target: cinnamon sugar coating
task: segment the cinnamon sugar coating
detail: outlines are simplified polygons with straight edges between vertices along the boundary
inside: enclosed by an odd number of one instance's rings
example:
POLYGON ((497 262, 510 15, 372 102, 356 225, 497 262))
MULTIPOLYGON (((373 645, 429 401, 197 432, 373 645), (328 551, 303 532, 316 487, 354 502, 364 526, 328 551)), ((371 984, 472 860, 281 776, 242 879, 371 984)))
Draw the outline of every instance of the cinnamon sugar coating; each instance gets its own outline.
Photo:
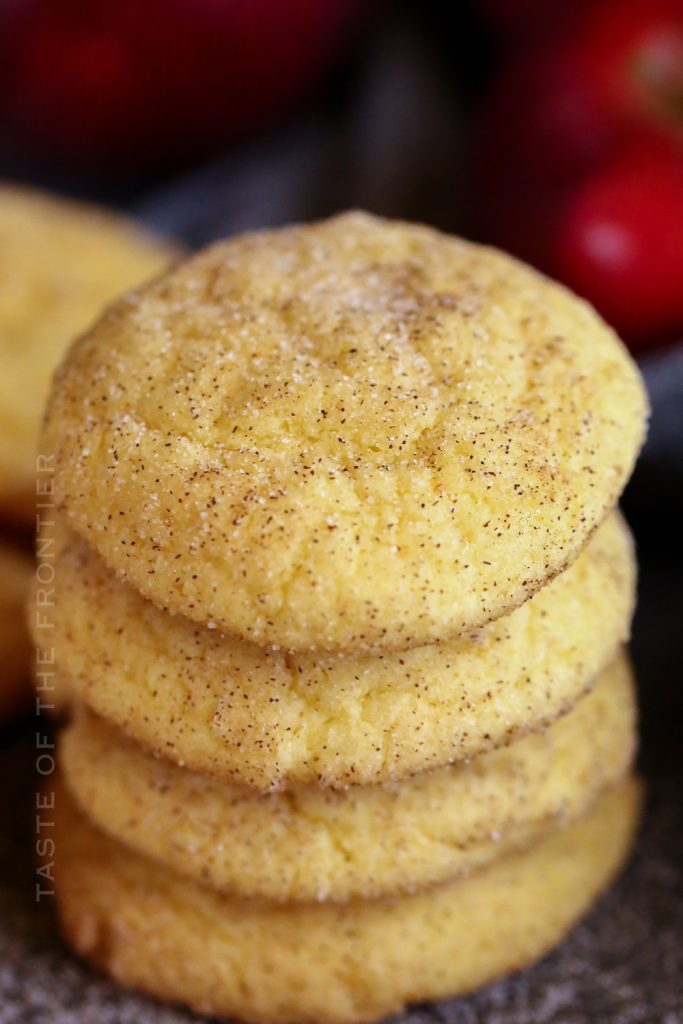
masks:
POLYGON ((55 380, 42 440, 43 451, 55 456, 57 496, 72 526, 120 574, 158 605, 257 644, 332 651, 399 649, 451 639, 514 609, 572 561, 624 487, 643 437, 646 403, 638 372, 615 335, 584 302, 509 257, 426 228, 355 213, 313 225, 248 235, 211 247, 115 306, 75 345, 55 380))

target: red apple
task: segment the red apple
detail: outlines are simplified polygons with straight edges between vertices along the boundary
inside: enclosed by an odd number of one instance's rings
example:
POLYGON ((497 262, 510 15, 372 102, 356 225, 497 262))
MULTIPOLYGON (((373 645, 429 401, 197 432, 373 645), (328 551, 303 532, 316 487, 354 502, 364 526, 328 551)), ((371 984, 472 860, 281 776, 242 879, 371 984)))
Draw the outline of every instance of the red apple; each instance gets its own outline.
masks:
POLYGON ((560 219, 555 242, 555 267, 561 277, 580 294, 589 299, 614 327, 638 347, 669 339, 683 333, 683 158, 680 153, 650 147, 626 154, 586 180, 569 201, 560 219))
POLYGON ((72 158, 123 165, 130 161, 166 163, 201 155, 222 142, 254 130, 283 111, 315 83, 337 53, 360 4, 356 0, 184 0, 25 0, 0 7, 0 115, 20 136, 44 150, 56 150, 72 158))
POLYGON ((637 238, 657 248, 666 267, 676 265, 670 235, 680 234, 678 188, 669 171, 680 162, 683 137, 683 4, 670 0, 605 0, 580 5, 574 17, 542 42, 521 48, 501 73, 482 115, 472 184, 473 232, 518 254, 556 276, 563 276, 596 303, 602 312, 633 339, 642 339, 645 333, 673 330, 677 317, 665 274, 659 292, 647 278, 643 254, 631 264, 629 293, 607 282, 611 272, 592 248, 596 233, 587 227, 597 217, 620 218, 635 246, 637 238), (644 186, 625 170, 635 151, 653 151, 646 168, 639 157, 644 186), (646 201, 646 189, 656 189, 657 174, 662 173, 663 183, 659 198, 646 201), (636 214, 632 205, 639 188, 643 204, 636 214), (637 273, 643 274, 642 295, 634 285, 637 273))
POLYGON ((678 0, 603 0, 590 6, 584 17, 580 33, 586 76, 591 88, 613 114, 616 126, 623 131, 633 128, 640 131, 644 128, 681 135, 683 128, 683 4, 678 0))

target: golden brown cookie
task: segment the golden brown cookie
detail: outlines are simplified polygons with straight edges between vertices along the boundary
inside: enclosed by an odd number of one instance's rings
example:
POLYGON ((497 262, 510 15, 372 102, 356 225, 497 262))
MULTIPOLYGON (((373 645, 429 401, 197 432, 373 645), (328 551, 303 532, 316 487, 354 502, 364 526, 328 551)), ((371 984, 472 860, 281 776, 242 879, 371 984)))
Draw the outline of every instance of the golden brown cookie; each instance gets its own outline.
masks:
POLYGON ((285 906, 264 902, 235 900, 189 881, 112 841, 81 816, 64 789, 57 792, 56 891, 63 932, 74 950, 124 985, 191 1006, 197 1012, 264 1024, 347 1024, 378 1020, 410 1003, 456 995, 533 962, 555 945, 607 884, 623 862, 631 842, 638 810, 638 787, 631 780, 603 798, 582 820, 556 830, 530 850, 503 858, 465 880, 419 894, 379 901, 285 906))
POLYGON ((48 391, 51 374, 72 339, 89 325, 104 306, 126 289, 167 268, 171 254, 170 246, 150 237, 123 218, 71 202, 9 186, 0 186, 0 435, 0 513, 33 525, 34 520, 37 441, 40 419, 48 391))
POLYGON ((167 616, 115 578, 85 544, 67 535, 53 541, 58 596, 49 631, 35 632, 36 643, 56 649, 69 692, 152 750, 196 770, 264 790, 300 783, 334 785, 388 781, 475 755, 551 721, 574 704, 628 636, 634 593, 634 557, 629 533, 619 516, 611 516, 600 526, 574 564, 521 608, 467 638, 404 652, 341 658, 268 651, 224 637, 182 618, 167 616))
POLYGON ((620 657, 598 680, 594 690, 544 733, 530 735, 468 763, 423 774, 394 785, 353 787, 341 792, 301 786, 282 794, 264 795, 213 780, 150 754, 83 708, 61 738, 60 762, 67 786, 87 816, 109 834, 139 852, 183 874, 239 896, 286 901, 343 900, 412 891, 462 875, 528 843, 554 825, 580 817, 603 791, 621 780, 631 764, 635 745, 635 710, 633 686, 626 657, 620 657))
POLYGON ((176 613, 264 645, 317 650, 402 649, 455 637, 513 610, 571 562, 622 491, 643 438, 646 402, 638 372, 619 340, 587 304, 504 254, 417 226, 351 213, 319 224, 248 235, 214 246, 112 307, 71 351, 55 380, 42 445, 55 459, 58 500, 74 529, 143 594, 176 613))
POLYGON ((33 571, 33 563, 28 554, 4 541, 0 541, 0 727, 15 714, 28 706, 30 695, 30 684, 31 645, 25 620, 26 613, 25 608, 33 571))

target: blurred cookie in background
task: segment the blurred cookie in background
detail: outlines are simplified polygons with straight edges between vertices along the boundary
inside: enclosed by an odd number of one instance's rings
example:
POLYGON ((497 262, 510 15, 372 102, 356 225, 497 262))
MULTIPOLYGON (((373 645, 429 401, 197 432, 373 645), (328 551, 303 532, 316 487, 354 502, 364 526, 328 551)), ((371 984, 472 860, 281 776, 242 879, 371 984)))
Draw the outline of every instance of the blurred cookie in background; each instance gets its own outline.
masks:
POLYGON ((0 728, 15 714, 28 706, 30 690, 28 680, 28 670, 31 648, 25 618, 25 606, 27 593, 33 570, 30 555, 0 539, 0 728))
POLYGON ((0 360, 3 372, 0 378, 0 518, 29 526, 33 526, 37 433, 52 371, 70 342, 95 319, 101 308, 122 292, 163 270, 174 254, 169 244, 150 236, 126 219, 80 204, 5 185, 0 187, 0 360))

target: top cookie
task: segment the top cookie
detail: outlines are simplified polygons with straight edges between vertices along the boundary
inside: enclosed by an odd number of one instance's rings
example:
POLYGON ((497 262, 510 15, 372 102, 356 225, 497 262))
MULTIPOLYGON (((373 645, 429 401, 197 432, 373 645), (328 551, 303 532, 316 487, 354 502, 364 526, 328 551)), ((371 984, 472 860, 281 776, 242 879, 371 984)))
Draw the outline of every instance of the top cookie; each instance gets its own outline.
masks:
POLYGON ((622 490, 642 440, 647 406, 638 372, 615 335, 584 302, 503 254, 417 226, 352 213, 319 224, 249 235, 211 247, 112 308, 72 349, 56 378, 43 437, 43 450, 54 457, 57 498, 75 530, 88 539, 109 565, 160 606, 261 644, 303 649, 343 650, 406 647, 454 637, 516 607, 571 561, 622 490))
POLYGON ((41 414, 47 397, 51 373, 73 336, 88 327, 104 305, 125 289, 161 271, 170 261, 170 248, 144 234, 127 221, 83 206, 11 187, 0 187, 0 438, 0 509, 33 522, 37 441, 41 414))

